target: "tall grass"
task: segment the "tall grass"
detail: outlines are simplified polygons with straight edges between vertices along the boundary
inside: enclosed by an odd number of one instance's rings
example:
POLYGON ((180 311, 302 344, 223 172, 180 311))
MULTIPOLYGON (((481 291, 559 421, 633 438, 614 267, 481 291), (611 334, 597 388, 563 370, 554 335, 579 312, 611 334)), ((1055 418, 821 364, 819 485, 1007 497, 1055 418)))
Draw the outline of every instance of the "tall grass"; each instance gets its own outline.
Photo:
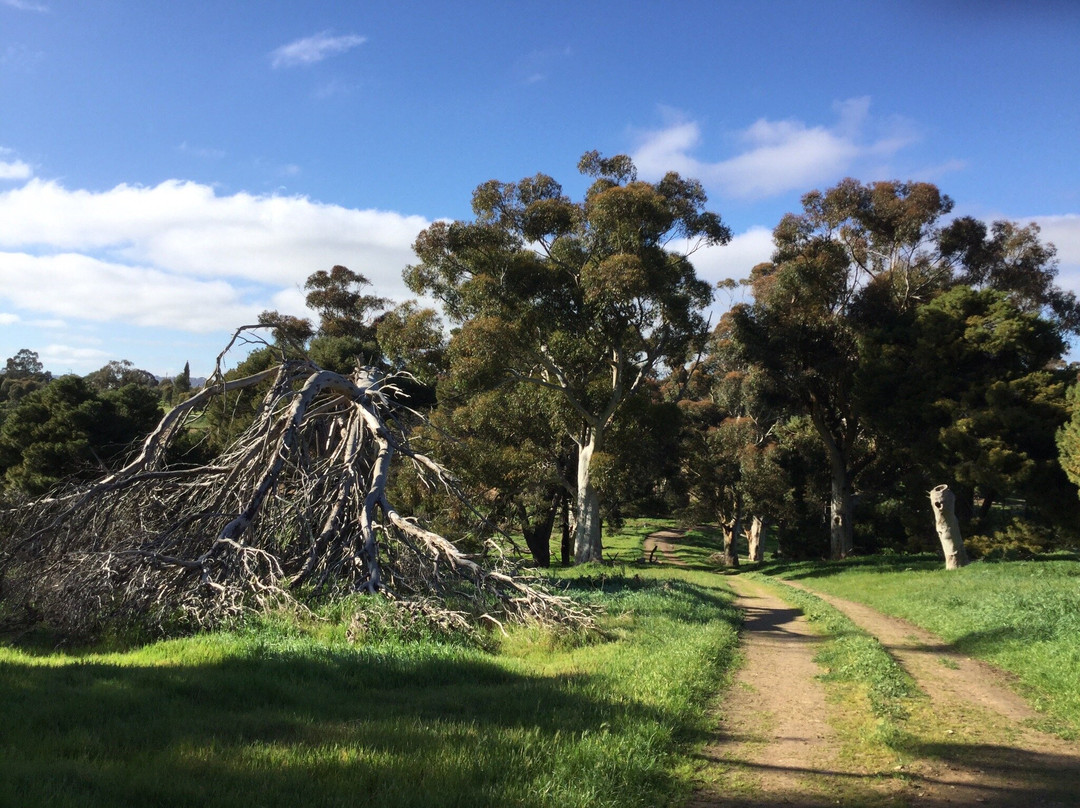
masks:
POLYGON ((342 619, 302 626, 291 620, 267 620, 246 629, 158 643, 121 653, 37 653, 0 644, 0 804, 34 806, 194 805, 567 806, 641 806, 661 804, 689 788, 679 769, 688 744, 703 727, 701 704, 717 689, 733 659, 737 619, 725 594, 710 580, 661 582, 609 574, 602 579, 566 582, 574 596, 608 606, 602 634, 586 638, 531 629, 514 630, 487 649, 448 638, 403 639, 385 631, 355 645, 346 639, 342 619))
POLYGON ((781 576, 803 579, 810 586, 845 598, 860 601, 889 614, 904 618, 937 634, 962 653, 986 660, 1016 674, 1025 695, 1055 723, 1050 727, 1071 737, 1080 737, 1080 563, 1074 560, 978 562, 956 571, 945 571, 937 559, 923 558, 885 557, 822 565, 797 565, 773 568, 781 576))

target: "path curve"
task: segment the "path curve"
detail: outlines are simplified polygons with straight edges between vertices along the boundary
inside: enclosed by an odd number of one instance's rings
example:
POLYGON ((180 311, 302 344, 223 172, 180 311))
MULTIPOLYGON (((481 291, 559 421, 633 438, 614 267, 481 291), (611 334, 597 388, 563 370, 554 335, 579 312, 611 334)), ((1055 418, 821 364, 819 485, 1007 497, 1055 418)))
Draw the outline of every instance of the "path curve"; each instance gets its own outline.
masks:
POLYGON ((659 551, 667 562, 679 566, 687 566, 685 561, 678 557, 674 543, 685 535, 685 531, 670 529, 665 529, 651 533, 647 536, 643 544, 643 553, 646 560, 652 561, 656 552, 659 551))

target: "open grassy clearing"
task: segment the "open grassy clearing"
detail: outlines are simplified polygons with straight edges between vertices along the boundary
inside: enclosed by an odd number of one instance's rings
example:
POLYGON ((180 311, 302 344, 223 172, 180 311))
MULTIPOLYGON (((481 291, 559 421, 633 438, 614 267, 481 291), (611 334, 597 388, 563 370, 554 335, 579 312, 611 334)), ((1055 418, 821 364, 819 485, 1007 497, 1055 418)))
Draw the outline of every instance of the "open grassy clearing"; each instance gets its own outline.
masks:
POLYGON ((690 772, 684 755, 706 727, 701 706, 719 688, 733 660, 737 619, 721 581, 708 576, 668 581, 608 574, 565 582, 575 596, 607 606, 602 637, 585 638, 517 629, 485 651, 471 643, 436 638, 404 639, 385 629, 356 644, 347 641, 345 618, 299 626, 290 620, 266 621, 243 630, 159 643, 120 653, 43 653, 0 646, 0 699, 5 706, 0 729, 0 804, 79 806, 131 804, 180 805, 354 805, 367 799, 384 806, 481 805, 565 806, 654 805, 688 792, 690 772))
POLYGON ((771 575, 801 581, 822 591, 872 606, 882 612, 906 619, 940 636, 958 652, 988 661, 1016 675, 1024 695, 1048 717, 1047 728, 1069 737, 1080 737, 1080 563, 1073 559, 995 562, 978 562, 956 571, 945 571, 940 560, 931 556, 909 557, 886 556, 826 564, 771 564, 764 569, 771 575))

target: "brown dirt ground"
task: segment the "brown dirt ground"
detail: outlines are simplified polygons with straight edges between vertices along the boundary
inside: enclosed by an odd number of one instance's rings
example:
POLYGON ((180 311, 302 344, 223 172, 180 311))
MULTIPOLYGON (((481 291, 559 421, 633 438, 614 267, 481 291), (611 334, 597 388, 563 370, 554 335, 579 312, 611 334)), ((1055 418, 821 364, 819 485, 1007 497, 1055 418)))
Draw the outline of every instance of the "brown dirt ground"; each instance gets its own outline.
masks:
MULTIPOLYGON (((1080 746, 1032 728, 1039 715, 1010 687, 1007 673, 955 653, 940 638, 903 621, 882 614, 863 605, 815 592, 880 641, 928 697, 906 728, 912 736, 897 765, 867 764, 842 746, 829 721, 850 720, 850 707, 827 698, 814 658, 821 640, 799 611, 783 601, 770 587, 733 575, 728 579, 744 617, 740 648, 745 662, 718 708, 718 729, 703 753, 701 783, 688 805, 693 808, 787 806, 990 806, 1016 808, 1080 806, 1080 746)), ((655 547, 668 562, 677 563, 678 532, 664 531, 648 537, 646 553, 655 547)))

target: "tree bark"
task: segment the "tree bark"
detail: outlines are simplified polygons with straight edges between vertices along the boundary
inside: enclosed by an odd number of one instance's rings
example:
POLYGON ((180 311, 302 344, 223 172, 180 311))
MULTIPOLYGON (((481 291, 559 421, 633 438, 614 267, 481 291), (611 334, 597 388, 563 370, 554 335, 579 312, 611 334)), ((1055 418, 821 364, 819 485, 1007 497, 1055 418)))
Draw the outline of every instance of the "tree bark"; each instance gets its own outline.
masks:
POLYGON ((847 466, 842 457, 833 457, 830 505, 830 559, 839 560, 850 555, 853 549, 853 524, 851 484, 847 466))
POLYGON ((942 484, 934 488, 929 494, 935 518, 935 525, 945 558, 947 571, 968 565, 969 560, 965 550, 955 509, 955 497, 946 484, 942 484))
POLYGON ((565 492, 563 494, 561 508, 561 563, 563 567, 568 567, 572 565, 573 549, 573 535, 571 529, 570 498, 569 494, 565 492))
POLYGON ((767 520, 759 516, 754 516, 751 521, 750 529, 747 532, 749 562, 760 562, 764 561, 764 540, 767 534, 768 526, 767 520))
POLYGON ((596 429, 588 428, 585 439, 579 444, 577 479, 578 484, 575 532, 575 563, 584 563, 602 560, 602 529, 599 497, 591 478, 591 463, 594 453, 599 449, 601 436, 596 429))
POLYGON ((723 562, 725 566, 735 568, 739 567, 739 559, 737 543, 739 535, 742 529, 742 505, 737 505, 732 520, 721 523, 724 537, 723 562))
POLYGON ((551 559, 550 542, 556 515, 561 500, 560 492, 554 492, 549 499, 549 504, 537 523, 531 525, 526 514, 522 513, 523 536, 535 563, 541 567, 549 567, 551 559))

